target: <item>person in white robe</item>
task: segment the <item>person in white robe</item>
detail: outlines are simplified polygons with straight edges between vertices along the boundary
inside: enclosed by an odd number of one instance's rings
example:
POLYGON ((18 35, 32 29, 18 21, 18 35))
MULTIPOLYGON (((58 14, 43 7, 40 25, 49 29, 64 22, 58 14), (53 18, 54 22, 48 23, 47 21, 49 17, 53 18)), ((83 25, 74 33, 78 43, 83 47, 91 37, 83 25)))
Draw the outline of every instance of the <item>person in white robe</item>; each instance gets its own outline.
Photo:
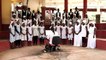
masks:
POLYGON ((27 21, 26 17, 25 15, 22 23, 24 22, 24 23, 26 27, 28 23, 28 19, 27 21))
POLYGON ((73 33, 73 28, 72 23, 71 21, 68 27, 67 26, 68 34, 68 40, 69 40, 71 45, 72 45, 73 33))
POLYGON ((32 19, 30 17, 27 21, 27 25, 31 24, 30 25, 31 27, 32 23, 32 19))
POLYGON ((56 28, 56 30, 60 37, 61 33, 60 34, 61 31, 61 27, 60 23, 57 23, 56 28))
POLYGON ((20 37, 21 33, 21 28, 18 18, 15 25, 15 47, 21 47, 21 35, 20 37))
POLYGON ((15 35, 15 28, 14 21, 11 21, 9 26, 10 32, 10 40, 9 38, 10 44, 10 48, 14 48, 15 35))
POLYGON ((76 24, 75 22, 74 31, 74 46, 82 46, 82 37, 80 31, 81 33, 81 27, 80 20, 77 20, 76 24))
POLYGON ((22 46, 26 46, 27 44, 27 27, 26 27, 24 22, 23 21, 21 28, 21 34, 22 46))
POLYGON ((96 29, 95 24, 92 20, 89 24, 88 28, 87 26, 88 32, 88 37, 87 48, 92 48, 92 49, 96 48, 96 29))
POLYGON ((38 26, 35 22, 32 26, 32 30, 33 38, 33 45, 37 45, 38 39, 40 35, 39 30, 39 24, 38 26))
POLYGON ((40 38, 40 44, 44 44, 45 34, 45 27, 43 23, 42 22, 40 26, 39 26, 40 38))
POLYGON ((81 24, 82 30, 81 29, 82 41, 82 46, 85 47, 86 47, 87 43, 87 38, 86 40, 87 34, 87 29, 86 20, 83 20, 81 24))
POLYGON ((62 43, 65 44, 66 44, 67 35, 66 30, 67 32, 67 27, 64 22, 62 27, 61 25, 61 33, 62 43))
POLYGON ((27 27, 28 31, 27 29, 28 40, 28 44, 29 46, 32 45, 33 41, 32 43, 32 25, 29 23, 27 27))

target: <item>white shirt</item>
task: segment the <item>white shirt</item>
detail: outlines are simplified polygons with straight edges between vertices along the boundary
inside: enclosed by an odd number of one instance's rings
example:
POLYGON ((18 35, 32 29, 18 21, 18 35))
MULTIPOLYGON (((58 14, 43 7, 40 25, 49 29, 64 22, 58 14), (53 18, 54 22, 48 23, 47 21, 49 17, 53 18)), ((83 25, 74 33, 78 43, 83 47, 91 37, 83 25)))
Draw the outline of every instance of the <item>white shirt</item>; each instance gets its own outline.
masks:
POLYGON ((32 27, 33 32, 33 36, 39 36, 39 29, 38 31, 39 26, 37 25, 35 26, 34 24, 32 27))
POLYGON ((77 34, 80 30, 80 23, 79 25, 75 24, 75 31, 77 34))
POLYGON ((73 27, 67 27, 68 31, 68 34, 71 34, 72 32, 73 27))
POLYGON ((44 26, 40 26, 39 28, 40 30, 40 34, 44 34, 44 31, 45 27, 44 26))
POLYGON ((21 26, 22 30, 22 33, 25 34, 26 34, 26 27, 21 26))

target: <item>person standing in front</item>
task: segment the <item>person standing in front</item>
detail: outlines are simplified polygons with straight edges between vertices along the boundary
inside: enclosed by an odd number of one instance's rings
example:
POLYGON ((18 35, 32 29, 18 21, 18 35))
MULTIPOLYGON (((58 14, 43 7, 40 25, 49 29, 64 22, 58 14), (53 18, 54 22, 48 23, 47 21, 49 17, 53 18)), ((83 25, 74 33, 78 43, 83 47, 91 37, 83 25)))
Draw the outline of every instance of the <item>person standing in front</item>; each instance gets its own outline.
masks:
POLYGON ((88 28, 87 27, 88 31, 88 37, 87 48, 92 48, 93 50, 96 46, 96 28, 94 22, 90 22, 88 28))
POLYGON ((73 33, 73 29, 72 22, 70 22, 68 28, 67 26, 68 34, 68 40, 71 42, 68 42, 72 45, 73 33))
POLYGON ((11 21, 10 26, 9 24, 10 34, 10 48, 14 48, 15 35, 15 28, 14 21, 11 21))
POLYGON ((39 28, 40 36, 40 44, 44 44, 45 34, 45 28, 43 23, 41 23, 39 28))
POLYGON ((26 46, 27 44, 27 30, 26 26, 24 22, 22 22, 21 30, 21 34, 22 46, 26 46))
POLYGON ((82 46, 82 38, 80 33, 81 31, 81 27, 80 20, 77 20, 76 24, 75 22, 74 31, 74 46, 82 46))
POLYGON ((39 25, 35 24, 37 23, 35 22, 32 27, 33 40, 33 45, 37 45, 37 43, 39 36, 39 25))

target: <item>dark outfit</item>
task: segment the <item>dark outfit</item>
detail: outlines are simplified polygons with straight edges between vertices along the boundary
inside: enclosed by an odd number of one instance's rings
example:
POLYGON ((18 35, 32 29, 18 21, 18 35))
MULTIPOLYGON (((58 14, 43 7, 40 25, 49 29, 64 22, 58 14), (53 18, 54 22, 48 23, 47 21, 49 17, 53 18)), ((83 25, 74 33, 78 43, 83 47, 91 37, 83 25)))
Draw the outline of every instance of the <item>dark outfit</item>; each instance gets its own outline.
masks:
POLYGON ((44 50, 48 52, 50 52, 55 51, 60 49, 56 47, 59 47, 58 44, 61 44, 61 41, 59 36, 54 36, 52 40, 52 44, 55 46, 51 46, 49 43, 49 42, 48 40, 48 44, 45 45, 45 49, 44 50), (56 48, 57 48, 57 49, 56 50, 56 48))
MULTIPOLYGON (((15 42, 15 47, 21 47, 22 46, 21 43, 21 39, 17 40, 15 40, 14 44, 15 42)), ((18 31, 16 25, 15 27, 15 31, 20 34, 21 32, 18 31)), ((20 28, 21 30, 21 27, 20 28)))
POLYGON ((36 19, 36 14, 34 13, 32 13, 31 17, 32 15, 32 24, 34 24, 34 19, 36 19))
POLYGON ((69 12, 68 15, 69 15, 69 19, 72 19, 73 17, 73 12, 69 12))
POLYGON ((37 45, 38 37, 39 36, 33 36, 33 44, 36 45, 37 45))
POLYGON ((61 13, 59 12, 57 12, 56 14, 56 18, 57 20, 60 16, 61 18, 61 13))
POLYGON ((75 13, 77 18, 79 18, 79 11, 75 11, 74 13, 75 13))
POLYGON ((27 19, 30 19, 31 17, 31 11, 27 11, 27 19))
POLYGON ((26 10, 22 10, 22 18, 23 20, 24 16, 27 16, 27 14, 26 10))

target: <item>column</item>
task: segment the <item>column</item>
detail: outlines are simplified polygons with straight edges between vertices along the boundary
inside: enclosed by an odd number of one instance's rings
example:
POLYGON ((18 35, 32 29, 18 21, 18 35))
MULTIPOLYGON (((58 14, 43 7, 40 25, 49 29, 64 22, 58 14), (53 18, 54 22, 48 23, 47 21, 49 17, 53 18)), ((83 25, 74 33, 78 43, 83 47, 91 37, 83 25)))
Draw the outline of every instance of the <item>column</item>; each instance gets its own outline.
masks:
POLYGON ((68 0, 64 0, 64 8, 67 13, 68 11, 68 0))
POLYGON ((83 17, 84 19, 87 12, 87 0, 83 0, 83 17))
POLYGON ((1 29, 2 22, 1 11, 1 0, 0 1, 0 31, 1 29))

